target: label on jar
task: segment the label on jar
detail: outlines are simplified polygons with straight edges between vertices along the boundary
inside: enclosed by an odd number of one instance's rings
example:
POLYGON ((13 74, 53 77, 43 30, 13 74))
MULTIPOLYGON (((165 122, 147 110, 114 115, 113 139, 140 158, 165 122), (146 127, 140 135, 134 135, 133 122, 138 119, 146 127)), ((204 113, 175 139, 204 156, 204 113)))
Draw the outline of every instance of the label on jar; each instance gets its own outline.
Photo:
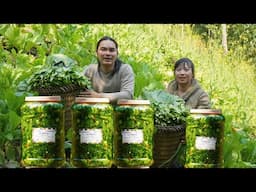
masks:
POLYGON ((56 131, 54 128, 33 128, 32 131, 32 141, 35 143, 55 143, 55 139, 56 131))
POLYGON ((102 142, 103 138, 102 129, 82 129, 82 131, 81 129, 79 133, 80 135, 80 143, 84 143, 89 144, 89 143, 93 144, 97 144, 102 142))
POLYGON ((138 144, 143 142, 143 132, 142 130, 126 129, 122 131, 122 143, 134 144, 138 144))
POLYGON ((197 136, 196 136, 195 147, 196 149, 201 150, 215 150, 216 148, 216 143, 217 139, 214 137, 197 136))

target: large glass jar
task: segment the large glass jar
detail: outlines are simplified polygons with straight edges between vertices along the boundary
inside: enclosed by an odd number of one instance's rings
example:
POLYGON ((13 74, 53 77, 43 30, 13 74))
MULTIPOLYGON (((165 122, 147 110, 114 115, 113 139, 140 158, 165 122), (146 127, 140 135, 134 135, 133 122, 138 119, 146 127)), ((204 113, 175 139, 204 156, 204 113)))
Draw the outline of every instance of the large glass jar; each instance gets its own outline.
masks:
POLYGON ((76 167, 99 168, 107 168, 112 166, 113 156, 113 133, 114 129, 113 122, 113 108, 108 98, 94 98, 76 97, 75 102, 72 108, 73 112, 73 125, 72 140, 71 157, 71 161, 72 165, 76 167))
POLYGON ((146 168, 150 167, 153 162, 153 144, 154 122, 154 114, 153 110, 150 106, 150 100, 119 100, 115 109, 115 118, 114 151, 114 158, 116 167, 146 168))
POLYGON ((223 168, 223 156, 224 122, 224 117, 221 113, 221 110, 215 109, 191 109, 190 114, 187 118, 186 131, 186 142, 187 146, 186 151, 186 160, 185 167, 190 168, 223 168))
POLYGON ((31 96, 25 98, 25 104, 21 108, 21 119, 22 141, 22 155, 21 162, 24 167, 62 167, 65 163, 64 140, 64 107, 59 96, 31 96))

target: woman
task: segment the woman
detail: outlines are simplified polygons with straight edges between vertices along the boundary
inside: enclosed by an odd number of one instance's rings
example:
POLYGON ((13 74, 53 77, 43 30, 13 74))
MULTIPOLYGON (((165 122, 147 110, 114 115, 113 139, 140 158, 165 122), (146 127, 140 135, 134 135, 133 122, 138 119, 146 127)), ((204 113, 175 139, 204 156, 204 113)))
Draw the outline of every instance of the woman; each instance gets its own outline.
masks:
POLYGON ((198 82, 194 77, 194 65, 192 61, 190 59, 186 58, 182 58, 177 61, 176 62, 174 66, 174 72, 175 80, 172 81, 168 84, 167 88, 167 92, 182 97, 185 102, 186 106, 190 108, 191 109, 210 109, 211 107, 210 100, 208 95, 200 86, 198 82))
POLYGON ((91 81, 93 90, 88 89, 80 93, 87 97, 91 97, 96 98, 98 97, 109 98, 112 104, 116 104, 118 99, 133 99, 134 93, 134 73, 132 67, 128 64, 123 63, 118 57, 118 45, 116 41, 112 38, 107 36, 103 36, 98 42, 96 48, 97 59, 98 63, 96 64, 91 64, 87 66, 83 74, 88 77, 91 81))

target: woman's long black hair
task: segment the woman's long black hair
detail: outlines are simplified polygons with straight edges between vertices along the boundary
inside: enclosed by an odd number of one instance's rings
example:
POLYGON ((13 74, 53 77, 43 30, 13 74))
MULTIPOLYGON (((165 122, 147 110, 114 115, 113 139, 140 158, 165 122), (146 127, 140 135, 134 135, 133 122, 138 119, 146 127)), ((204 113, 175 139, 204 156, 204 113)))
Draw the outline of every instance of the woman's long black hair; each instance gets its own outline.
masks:
POLYGON ((193 79, 194 77, 195 71, 194 67, 194 63, 188 58, 182 58, 178 60, 177 60, 174 65, 174 72, 175 72, 177 68, 181 65, 186 65, 192 69, 193 79))

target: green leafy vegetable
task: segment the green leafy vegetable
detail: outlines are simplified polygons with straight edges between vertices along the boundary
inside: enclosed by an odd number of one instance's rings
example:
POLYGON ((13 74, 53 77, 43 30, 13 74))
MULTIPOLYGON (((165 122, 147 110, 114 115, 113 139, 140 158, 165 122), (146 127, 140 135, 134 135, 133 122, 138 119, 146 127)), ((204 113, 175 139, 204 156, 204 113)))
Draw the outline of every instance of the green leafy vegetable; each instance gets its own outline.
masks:
POLYGON ((186 122, 186 118, 189 114, 189 110, 185 107, 185 103, 183 99, 175 95, 170 94, 162 90, 156 90, 154 91, 144 91, 143 96, 144 98, 149 99, 151 103, 154 110, 154 122, 156 126, 169 126, 183 124, 186 122))
POLYGON ((55 54, 50 56, 47 59, 46 64, 38 71, 33 74, 27 81, 28 90, 33 91, 39 91, 44 89, 61 90, 58 92, 63 92, 63 93, 76 90, 79 89, 91 88, 91 83, 89 79, 81 73, 78 67, 76 62, 70 58, 64 55, 60 54, 55 54))

